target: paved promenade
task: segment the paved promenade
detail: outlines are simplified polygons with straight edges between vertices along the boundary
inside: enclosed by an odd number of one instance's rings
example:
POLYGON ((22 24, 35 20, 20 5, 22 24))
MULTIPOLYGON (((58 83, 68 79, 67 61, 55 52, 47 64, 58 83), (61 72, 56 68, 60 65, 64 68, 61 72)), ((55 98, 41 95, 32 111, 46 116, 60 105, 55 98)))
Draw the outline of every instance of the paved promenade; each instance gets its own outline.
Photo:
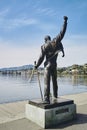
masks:
MULTIPOLYGON (((28 102, 26 101, 23 101, 19 102, 3 104, 0 104, 0 130, 43 130, 43 129, 34 123, 25 118, 25 104, 28 102)), ((50 129, 47 130, 56 130, 54 129, 61 130, 87 130, 87 93, 80 93, 82 94, 78 94, 72 95, 62 96, 62 98, 73 99, 75 103, 77 106, 77 119, 73 121, 71 121, 67 123, 62 124, 50 129)))

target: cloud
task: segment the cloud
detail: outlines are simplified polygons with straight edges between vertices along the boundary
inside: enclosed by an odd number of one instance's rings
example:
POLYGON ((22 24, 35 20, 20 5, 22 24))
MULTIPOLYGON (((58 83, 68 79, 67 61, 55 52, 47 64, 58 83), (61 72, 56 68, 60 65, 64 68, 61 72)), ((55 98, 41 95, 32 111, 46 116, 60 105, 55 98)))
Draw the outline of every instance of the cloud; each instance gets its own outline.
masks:
POLYGON ((43 15, 51 16, 55 16, 56 14, 56 13, 53 9, 49 8, 40 8, 40 7, 36 10, 37 12, 36 13, 43 15))
POLYGON ((64 45, 65 44, 68 46, 72 46, 70 47, 74 46, 76 47, 83 46, 87 46, 86 42, 87 44, 87 35, 85 34, 86 35, 82 34, 72 35, 67 34, 69 35, 65 35, 64 41, 64 45))
MULTIPOLYGON (((0 16, 3 16, 1 17, 2 19, 0 21, 0 28, 6 30, 10 29, 8 30, 14 29, 20 27, 32 25, 36 25, 35 24, 39 25, 40 22, 38 22, 42 20, 38 18, 41 18, 39 17, 45 15, 53 17, 51 16, 56 15, 55 9, 54 11, 52 8, 46 7, 41 6, 42 1, 35 2, 37 3, 35 5, 34 2, 31 1, 31 5, 29 5, 30 3, 28 5, 24 11, 23 12, 24 7, 22 7, 14 13, 13 7, 12 9, 10 5, 10 8, 4 9, 0 12, 0 16), (29 8, 28 11, 32 12, 29 14, 25 11, 27 11, 27 8, 29 8), (20 11, 21 10, 23 11, 20 11)), ((50 26, 52 29, 53 25, 52 28, 48 23, 47 27, 48 25, 48 29, 50 29, 50 26)), ((42 24, 41 26, 42 26, 46 27, 42 24)))
POLYGON ((79 2, 78 5, 79 5, 78 8, 82 10, 82 9, 86 8, 84 9, 87 9, 87 1, 81 1, 83 2, 79 2))
POLYGON ((45 22, 47 23, 38 23, 38 28, 39 28, 47 33, 53 32, 52 31, 57 29, 57 26, 55 24, 49 23, 45 22))
MULTIPOLYGON (((27 47, 21 46, 20 47, 16 46, 11 46, 12 42, 11 45, 8 41, 4 41, 4 40, 0 38, 0 62, 1 60, 0 64, 0 68, 3 67, 19 66, 27 64, 33 64, 35 60, 37 61, 40 54, 40 47, 41 45, 39 44, 28 46, 27 47)), ((82 42, 84 38, 86 42, 87 41, 87 37, 83 35, 82 34, 82 38, 80 35, 74 35, 70 36, 70 40, 69 37, 67 39, 65 38, 64 37, 63 44, 65 52, 65 56, 66 57, 62 58, 62 53, 59 54, 57 62, 58 63, 58 67, 62 67, 69 66, 75 64, 79 64, 79 65, 87 63, 87 45, 82 42)), ((35 43, 38 43, 36 39, 35 43)), ((43 66, 43 65, 44 64, 40 65, 43 66)))
MULTIPOLYGON (((41 49, 40 51, 40 46, 36 45, 38 46, 24 47, 19 47, 21 48, 9 46, 7 45, 8 46, 4 45, 0 45, 0 62, 1 60, 0 64, 0 68, 5 67, 18 66, 30 64, 33 64, 35 60, 37 61, 39 57, 40 53, 41 49)), ((57 62, 59 68, 60 67, 71 66, 71 65, 76 64, 82 65, 83 64, 87 63, 87 46, 78 46, 72 45, 74 46, 68 46, 64 45, 65 52, 65 56, 66 57, 62 58, 62 53, 59 54, 57 62)), ((43 65, 44 64, 40 65, 43 66, 43 65)), ((65 42, 64 44, 66 44, 65 42)))
POLYGON ((65 52, 65 56, 66 57, 62 58, 62 54, 60 53, 58 57, 57 64, 58 62, 58 67, 61 67, 70 66, 74 64, 77 64, 82 65, 86 63, 87 63, 87 36, 85 35, 71 35, 71 36, 69 35, 65 37, 62 42, 64 47, 65 52))
POLYGON ((8 26, 12 28, 24 26, 36 24, 37 22, 37 20, 32 18, 19 18, 21 19, 16 19, 10 20, 10 21, 11 24, 8 26))
POLYGON ((24 14, 22 10, 22 12, 18 11, 17 11, 15 15, 12 14, 12 11, 14 14, 14 10, 13 10, 10 8, 7 8, 0 10, 0 28, 6 30, 14 29, 19 27, 33 25, 38 23, 38 20, 33 17, 29 17, 29 14, 28 16, 26 12, 26 15, 25 12, 24 14))
POLYGON ((49 6, 49 0, 45 0, 47 1, 43 0, 45 1, 39 0, 35 3, 36 4, 32 3, 33 1, 31 2, 32 4, 31 5, 33 9, 34 11, 35 9, 35 13, 33 10, 32 13, 34 13, 36 15, 47 16, 51 16, 51 17, 56 15, 57 13, 57 11, 49 6), (45 7, 44 5, 45 3, 45 7))
POLYGON ((15 66, 19 66, 29 64, 33 64, 36 59, 37 61, 37 57, 39 57, 40 49, 40 47, 22 47, 20 48, 8 46, 0 45, 1 50, 0 53, 0 62, 1 60, 0 64, 0 68, 7 67, 15 66))
POLYGON ((79 40, 83 39, 81 40, 86 39, 87 41, 87 35, 85 34, 86 35, 79 34, 75 35, 77 34, 69 36, 74 39, 81 39, 79 40))
POLYGON ((9 10, 9 8, 5 8, 7 9, 0 10, 0 18, 2 18, 8 14, 9 10))
POLYGON ((25 18, 21 18, 9 19, 3 19, 2 23, 0 23, 1 28, 6 29, 14 29, 18 27, 27 26, 37 24, 38 21, 35 19, 31 18, 27 18, 23 17, 25 18))
POLYGON ((74 64, 78 64, 81 65, 87 63, 87 53, 86 49, 87 51, 87 46, 80 46, 78 47, 74 46, 72 47, 68 47, 66 48, 65 46, 65 57, 63 58, 60 56, 62 55, 60 52, 57 62, 58 62, 58 66, 61 67, 70 66, 74 64))
POLYGON ((63 58, 60 56, 62 55, 60 52, 58 59, 58 66, 60 67, 65 66, 69 66, 74 64, 78 64, 81 65, 87 63, 87 43, 86 45, 87 41, 87 36, 85 35, 73 35, 69 36, 69 34, 67 38, 65 37, 63 41, 63 44, 65 52, 65 57, 63 58))

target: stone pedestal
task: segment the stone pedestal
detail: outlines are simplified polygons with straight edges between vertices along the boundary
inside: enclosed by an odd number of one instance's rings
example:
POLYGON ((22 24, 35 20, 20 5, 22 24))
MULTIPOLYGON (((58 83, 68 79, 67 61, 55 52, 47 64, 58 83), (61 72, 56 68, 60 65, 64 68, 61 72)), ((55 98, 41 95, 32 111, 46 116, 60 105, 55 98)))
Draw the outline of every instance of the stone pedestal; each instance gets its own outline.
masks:
POLYGON ((26 104, 26 118, 27 118, 37 124, 43 128, 48 128, 52 126, 57 125, 64 122, 69 121, 75 118, 76 118, 76 106, 73 101, 73 100, 64 99, 62 98, 58 98, 56 102, 54 103, 52 100, 50 104, 43 104, 41 100, 40 99, 36 100, 33 100, 29 101, 29 104, 26 104))

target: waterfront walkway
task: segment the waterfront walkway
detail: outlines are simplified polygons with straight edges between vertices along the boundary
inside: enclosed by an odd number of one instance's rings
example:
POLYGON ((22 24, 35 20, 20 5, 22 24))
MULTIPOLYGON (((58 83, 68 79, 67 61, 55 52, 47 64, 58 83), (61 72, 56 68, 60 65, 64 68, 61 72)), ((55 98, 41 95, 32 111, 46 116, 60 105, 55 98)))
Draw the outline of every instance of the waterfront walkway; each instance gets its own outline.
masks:
MULTIPOLYGON (((0 130, 43 130, 43 129, 34 123, 25 118, 25 104, 29 101, 22 101, 20 102, 10 103, 4 104, 0 104, 0 130)), ((66 130, 87 130, 87 93, 82 93, 73 95, 62 96, 62 98, 73 99, 75 103, 77 106, 77 119, 63 124, 58 126, 54 128, 48 129, 49 130, 56 130, 54 129, 63 130, 61 129, 66 130)))

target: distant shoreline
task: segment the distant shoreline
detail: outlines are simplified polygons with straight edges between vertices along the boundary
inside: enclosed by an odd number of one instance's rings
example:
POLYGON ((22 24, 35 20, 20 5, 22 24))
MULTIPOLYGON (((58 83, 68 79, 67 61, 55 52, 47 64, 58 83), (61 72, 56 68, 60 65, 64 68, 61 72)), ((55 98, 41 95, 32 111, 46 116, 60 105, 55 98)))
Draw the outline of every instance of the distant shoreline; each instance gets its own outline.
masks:
MULTIPOLYGON (((75 75, 87 75, 87 63, 83 65, 81 65, 75 64, 71 66, 67 67, 60 67, 62 68, 58 67, 57 69, 57 73, 63 75, 68 75, 66 74, 75 75)), ((4 68, 0 69, 0 74, 10 74, 15 75, 13 74, 20 75, 27 75, 32 73, 32 69, 35 67, 32 65, 26 65, 17 67, 4 68)), ((38 69, 39 73, 42 74, 44 73, 44 69, 45 68, 41 67, 39 68, 38 69)))

